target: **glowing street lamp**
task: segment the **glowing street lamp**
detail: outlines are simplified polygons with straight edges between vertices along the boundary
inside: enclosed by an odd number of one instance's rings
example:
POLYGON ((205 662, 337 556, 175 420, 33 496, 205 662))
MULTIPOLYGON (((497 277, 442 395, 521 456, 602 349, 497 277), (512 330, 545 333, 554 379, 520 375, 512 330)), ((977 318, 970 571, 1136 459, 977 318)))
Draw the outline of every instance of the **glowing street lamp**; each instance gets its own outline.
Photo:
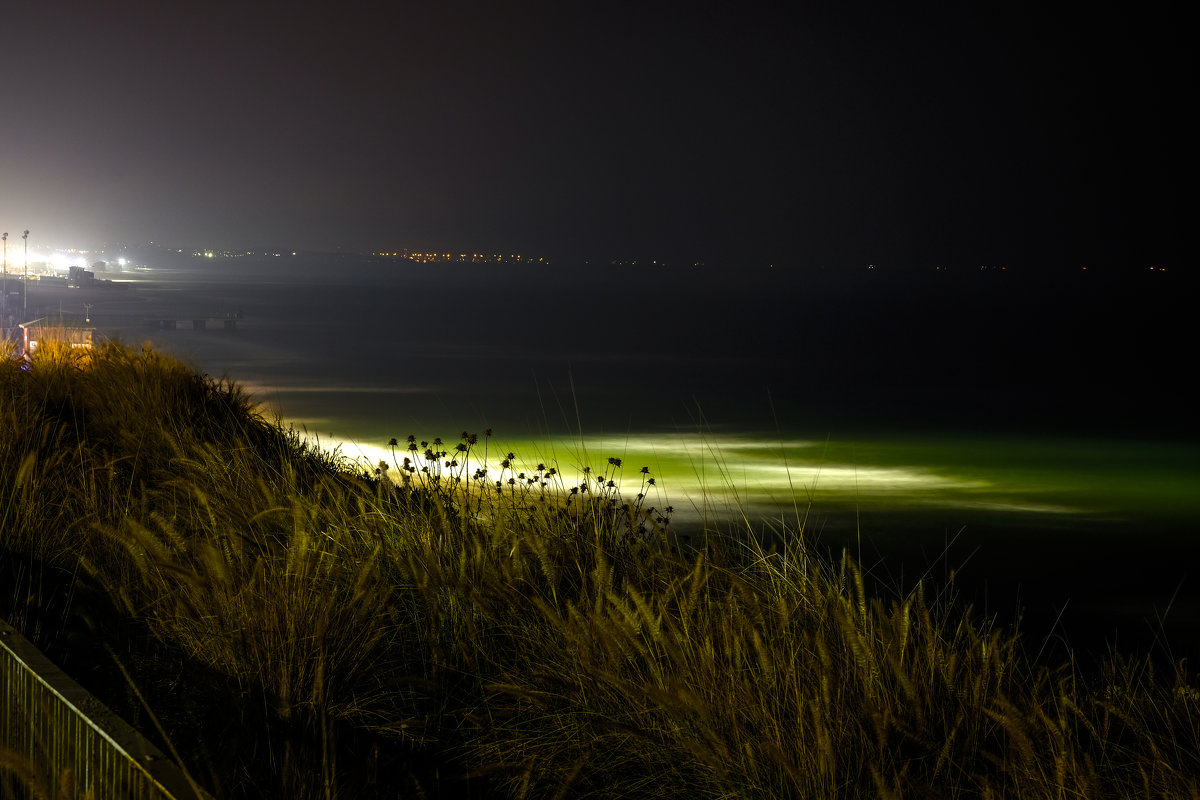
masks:
POLYGON ((22 236, 24 243, 24 273, 23 296, 23 310, 27 311, 29 287, 28 280, 28 240, 29 230, 25 230, 22 236))

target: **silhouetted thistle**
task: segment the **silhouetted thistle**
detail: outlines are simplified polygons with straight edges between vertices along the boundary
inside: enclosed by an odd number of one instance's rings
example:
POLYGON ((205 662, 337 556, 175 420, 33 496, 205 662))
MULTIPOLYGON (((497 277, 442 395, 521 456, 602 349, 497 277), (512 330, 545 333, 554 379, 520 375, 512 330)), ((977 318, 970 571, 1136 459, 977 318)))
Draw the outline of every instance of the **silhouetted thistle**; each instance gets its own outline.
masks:
MULTIPOLYGON (((620 540, 626 537, 644 541, 669 524, 670 514, 656 508, 646 509, 651 489, 657 485, 647 465, 638 468, 639 486, 629 502, 623 499, 620 476, 624 460, 619 457, 606 457, 603 471, 581 464, 582 480, 570 487, 562 483, 558 466, 541 460, 532 470, 519 470, 517 454, 509 450, 498 463, 496 474, 485 456, 470 464, 471 444, 479 441, 477 436, 464 429, 453 447, 445 446, 440 436, 421 441, 411 434, 407 440, 409 456, 397 466, 407 488, 437 499, 437 503, 457 525, 493 517, 498 511, 485 508, 485 484, 492 487, 500 497, 508 486, 504 513, 529 514, 536 508, 551 509, 550 513, 580 529, 602 531, 605 539, 620 540), (409 485, 409 476, 416 478, 418 483, 409 485)), ((490 428, 483 436, 490 438, 490 428)))

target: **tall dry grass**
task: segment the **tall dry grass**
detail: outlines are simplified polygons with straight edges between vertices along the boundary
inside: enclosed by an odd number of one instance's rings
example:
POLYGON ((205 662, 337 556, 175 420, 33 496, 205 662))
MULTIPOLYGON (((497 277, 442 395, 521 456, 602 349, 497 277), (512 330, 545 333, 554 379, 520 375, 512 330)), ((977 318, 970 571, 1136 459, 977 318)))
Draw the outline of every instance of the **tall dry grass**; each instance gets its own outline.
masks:
POLYGON ((1115 653, 1098 665, 1037 663, 1016 632, 978 620, 925 584, 888 603, 870 595, 855 560, 819 558, 793 530, 784 549, 766 551, 749 531, 705 531, 699 547, 678 549, 667 512, 650 507, 649 474, 638 472, 635 497, 623 496, 620 460, 611 459, 571 486, 553 466, 520 475, 476 436, 401 446, 394 462, 368 473, 265 419, 236 385, 210 379, 159 353, 109 345, 83 355, 41 349, 31 363, 0 362, 0 576, 0 608, 69 659, 83 647, 121 661, 122 671, 96 667, 93 684, 106 700, 149 726, 144 700, 193 774, 221 797, 980 797, 1200 797, 1200 691, 1186 665, 1115 653))

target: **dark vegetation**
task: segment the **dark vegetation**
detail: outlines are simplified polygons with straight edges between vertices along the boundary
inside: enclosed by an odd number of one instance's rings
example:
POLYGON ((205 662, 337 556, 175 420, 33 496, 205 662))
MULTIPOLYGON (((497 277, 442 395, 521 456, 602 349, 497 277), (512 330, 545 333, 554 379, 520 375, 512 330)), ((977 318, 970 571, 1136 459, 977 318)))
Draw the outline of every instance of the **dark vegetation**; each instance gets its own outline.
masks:
POLYGON ((1098 664, 1037 664, 1017 633, 976 619, 923 584, 893 602, 872 597, 854 560, 819 558, 794 531, 783 548, 764 551, 750 531, 706 531, 700 547, 674 548, 665 510, 650 508, 652 478, 643 471, 623 486, 616 458, 573 487, 551 466, 518 476, 483 438, 464 433, 459 442, 398 443, 395 462, 365 471, 263 417, 238 386, 206 377, 160 353, 111 345, 85 350, 46 344, 30 362, 0 358, 0 612, 113 709, 173 754, 198 782, 221 798, 522 797, 892 797, 1153 798, 1200 797, 1200 690, 1186 665, 1112 653, 1098 664))

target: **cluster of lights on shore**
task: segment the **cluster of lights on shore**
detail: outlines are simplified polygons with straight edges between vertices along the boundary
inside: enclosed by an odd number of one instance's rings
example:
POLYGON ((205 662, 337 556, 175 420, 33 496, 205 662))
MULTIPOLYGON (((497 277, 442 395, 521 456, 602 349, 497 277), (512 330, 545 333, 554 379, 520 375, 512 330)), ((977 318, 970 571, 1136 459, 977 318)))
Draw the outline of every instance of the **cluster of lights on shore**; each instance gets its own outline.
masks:
MULTIPOLYGON (((69 250, 63 251, 56 250, 49 253, 42 252, 33 254, 34 265, 40 264, 44 274, 47 266, 54 270, 64 271, 77 266, 86 266, 86 251, 69 250)), ((23 264, 20 272, 13 272, 14 277, 23 281, 23 286, 27 286, 30 279, 29 270, 30 261, 29 242, 30 230, 24 230, 21 235, 23 242, 23 264)), ((3 296, 7 298, 7 280, 10 274, 7 253, 7 246, 10 234, 4 231, 0 236, 3 247, 3 296)), ((28 293, 23 290, 23 310, 28 310, 28 293)), ((116 260, 123 267, 126 263, 126 259, 122 258, 116 260)))

